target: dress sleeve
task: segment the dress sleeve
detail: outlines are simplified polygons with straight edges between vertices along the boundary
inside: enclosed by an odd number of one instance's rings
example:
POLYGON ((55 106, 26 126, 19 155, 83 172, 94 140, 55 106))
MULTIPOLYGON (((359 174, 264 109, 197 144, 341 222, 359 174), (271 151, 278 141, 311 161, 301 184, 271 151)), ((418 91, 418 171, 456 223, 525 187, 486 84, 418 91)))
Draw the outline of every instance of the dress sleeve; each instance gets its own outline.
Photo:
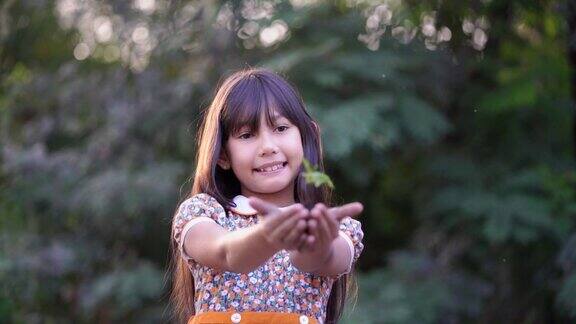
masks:
POLYGON ((350 217, 346 217, 341 221, 339 235, 345 239, 348 244, 352 258, 347 270, 340 275, 349 273, 352 269, 353 265, 358 259, 364 248, 362 241, 364 234, 360 222, 350 217))
POLYGON ((173 224, 173 238, 177 244, 182 256, 187 262, 192 259, 184 250, 184 241, 187 233, 191 227, 201 222, 207 221, 216 222, 218 218, 218 214, 224 211, 220 204, 211 196, 204 193, 200 193, 189 198, 180 204, 174 217, 173 224))

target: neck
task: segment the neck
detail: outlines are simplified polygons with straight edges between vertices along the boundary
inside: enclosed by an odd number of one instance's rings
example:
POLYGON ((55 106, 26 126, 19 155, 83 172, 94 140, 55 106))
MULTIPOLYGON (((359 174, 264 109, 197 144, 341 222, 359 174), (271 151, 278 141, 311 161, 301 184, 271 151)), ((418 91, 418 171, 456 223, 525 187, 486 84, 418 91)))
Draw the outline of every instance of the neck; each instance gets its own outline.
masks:
POLYGON ((256 197, 273 204, 279 207, 284 207, 289 206, 295 204, 294 191, 294 187, 293 185, 280 192, 270 193, 264 193, 254 192, 247 189, 243 187, 241 190, 241 194, 246 197, 256 197))

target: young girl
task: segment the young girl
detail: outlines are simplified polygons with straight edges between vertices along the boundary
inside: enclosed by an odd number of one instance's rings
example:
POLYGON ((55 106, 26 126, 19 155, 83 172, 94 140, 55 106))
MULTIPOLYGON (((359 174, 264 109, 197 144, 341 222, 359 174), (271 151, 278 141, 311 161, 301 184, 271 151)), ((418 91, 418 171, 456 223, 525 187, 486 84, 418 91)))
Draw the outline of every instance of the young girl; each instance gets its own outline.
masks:
POLYGON ((204 117, 199 133, 193 188, 187 199, 178 206, 172 225, 173 285, 171 298, 178 323, 201 323, 335 323, 341 315, 347 295, 349 274, 363 249, 361 223, 352 218, 362 211, 362 205, 357 202, 330 208, 331 191, 325 186, 317 187, 307 184, 302 175, 302 162, 304 157, 323 171, 322 152, 319 127, 305 110, 301 97, 289 83, 275 73, 262 69, 249 69, 233 73, 222 83, 204 117))

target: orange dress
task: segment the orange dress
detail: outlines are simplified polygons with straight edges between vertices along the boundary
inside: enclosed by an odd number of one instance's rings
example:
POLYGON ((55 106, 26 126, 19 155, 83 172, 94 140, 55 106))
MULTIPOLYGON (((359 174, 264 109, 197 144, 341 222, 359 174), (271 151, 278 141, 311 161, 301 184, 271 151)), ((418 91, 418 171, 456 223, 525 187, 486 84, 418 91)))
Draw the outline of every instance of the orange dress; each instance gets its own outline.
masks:
POLYGON ((173 237, 180 248, 181 256, 186 260, 195 282, 195 296, 194 305, 197 316, 207 312, 215 312, 226 313, 227 318, 225 322, 230 323, 231 316, 235 314, 246 317, 245 312, 272 313, 284 313, 293 314, 298 320, 303 315, 322 324, 326 316, 326 307, 333 282, 342 275, 349 272, 363 250, 361 222, 349 217, 344 218, 340 225, 340 234, 348 243, 353 258, 347 271, 336 276, 322 276, 300 271, 291 264, 288 251, 282 250, 278 252, 258 268, 247 274, 237 273, 217 270, 198 263, 184 252, 183 239, 190 228, 196 224, 206 221, 215 222, 229 231, 252 226, 258 223, 257 212, 249 206, 246 196, 235 196, 234 201, 236 207, 226 212, 216 199, 206 193, 200 193, 184 201, 179 207, 173 223, 173 237))
POLYGON ((311 324, 315 324, 319 323, 315 319, 305 315, 301 315, 293 313, 265 312, 243 312, 241 313, 229 311, 227 312, 207 312, 191 317, 187 324, 217 324, 224 323, 261 324, 311 324))

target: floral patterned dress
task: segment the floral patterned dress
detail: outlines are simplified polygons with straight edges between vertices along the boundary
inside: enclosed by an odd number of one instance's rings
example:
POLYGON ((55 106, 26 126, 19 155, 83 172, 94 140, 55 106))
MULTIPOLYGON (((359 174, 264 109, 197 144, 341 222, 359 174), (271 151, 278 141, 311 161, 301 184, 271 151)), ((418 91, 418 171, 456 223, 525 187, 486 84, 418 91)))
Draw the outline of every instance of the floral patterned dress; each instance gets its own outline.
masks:
POLYGON ((237 195, 234 199, 236 207, 227 212, 211 195, 200 193, 184 201, 179 207, 173 223, 173 237, 178 245, 182 256, 186 261, 195 281, 195 309, 197 314, 210 311, 222 312, 226 311, 279 312, 304 314, 315 318, 321 323, 325 321, 327 304, 333 282, 342 275, 349 272, 363 250, 361 222, 349 217, 344 218, 340 224, 340 234, 348 243, 353 258, 348 270, 336 276, 321 276, 300 271, 291 264, 288 251, 282 249, 258 268, 247 274, 237 273, 218 270, 200 264, 184 252, 183 245, 185 236, 189 229, 196 224, 206 221, 215 222, 229 231, 251 226, 258 223, 257 212, 251 208, 246 197, 237 195))

